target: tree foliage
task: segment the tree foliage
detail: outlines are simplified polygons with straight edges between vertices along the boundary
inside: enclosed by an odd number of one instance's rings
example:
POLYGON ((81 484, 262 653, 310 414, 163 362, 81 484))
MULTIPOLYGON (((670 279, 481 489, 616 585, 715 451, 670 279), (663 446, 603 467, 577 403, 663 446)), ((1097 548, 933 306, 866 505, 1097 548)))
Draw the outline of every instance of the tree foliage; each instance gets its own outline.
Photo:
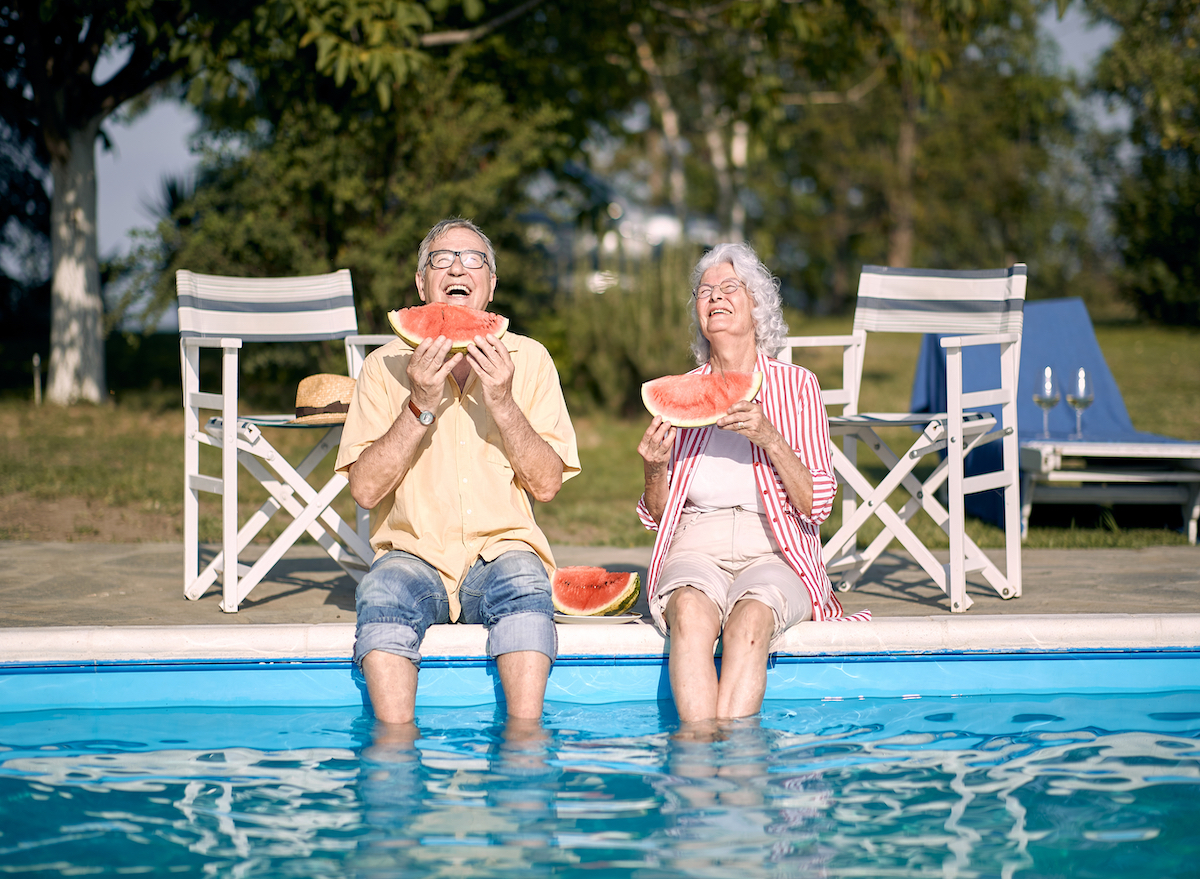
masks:
MULTIPOLYGON (((609 64, 625 74, 630 102, 605 116, 606 138, 593 138, 592 166, 611 183, 615 199, 672 215, 700 238, 748 238, 782 278, 789 301, 830 312, 850 305, 859 266, 865 262, 963 268, 1029 262, 1047 293, 1066 294, 1092 243, 1087 235, 1088 181, 1060 170, 1076 132, 1068 81, 1049 71, 1037 26, 1039 4, 864 0, 843 4, 736 3, 704 5, 656 2, 618 13, 604 32, 609 64)), ((617 220, 621 234, 637 234, 632 220, 617 220)))
MULTIPOLYGON (((966 268, 1029 262, 1032 296, 1078 294, 1099 263, 1091 230, 1092 182, 1074 171, 1071 157, 1080 132, 1072 113, 1071 84, 1048 67, 1034 0, 861 0, 827 3, 537 0, 261 0, 200 26, 219 0, 187 0, 188 25, 172 24, 173 40, 163 56, 205 119, 206 156, 192 192, 179 193, 155 239, 137 253, 141 294, 153 289, 159 310, 173 299, 173 268, 263 276, 351 268, 365 328, 383 328, 385 311, 411 302, 415 246, 430 224, 446 214, 467 214, 483 224, 501 248, 499 306, 526 327, 554 301, 560 313, 542 326, 566 340, 565 320, 578 309, 580 279, 601 268, 614 240, 622 242, 625 262, 661 253, 641 222, 657 214, 673 221, 691 243, 747 238, 782 279, 788 301, 827 312, 850 308, 859 267, 867 262, 966 268)), ((1117 42, 1102 68, 1106 93, 1140 105, 1139 166, 1116 188, 1127 284, 1167 303, 1158 313, 1195 286, 1181 254, 1196 252, 1188 225, 1195 136, 1195 0, 1180 4, 1093 0, 1132 42, 1159 40, 1145 56, 1117 42)), ((618 272, 629 296, 661 287, 652 270, 618 272)), ((145 43, 153 27, 108 29, 110 45, 145 43)), ((627 399, 594 376, 579 380, 619 409, 627 399)), ((583 364, 577 373, 632 374, 628 367, 583 364)), ((127 14, 151 15, 154 0, 129 0, 127 14)), ((602 357, 606 346, 571 329, 575 341, 602 357)))
MULTIPOLYGON (((56 403, 105 399, 103 308, 97 250, 94 146, 105 120, 121 106, 147 102, 155 90, 188 82, 190 95, 197 100, 209 97, 224 107, 270 105, 258 74, 271 59, 286 64, 309 80, 324 78, 357 94, 369 91, 384 105, 420 64, 422 47, 430 42, 428 5, 412 0, 255 0, 13 0, 0 6, 0 68, 7 73, 0 86, 0 116, 23 136, 34 133, 48 157, 53 186, 50 216, 52 322, 48 398, 56 403), (106 52, 119 61, 117 71, 104 82, 96 82, 97 64, 106 52)), ((448 43, 471 37, 470 32, 441 36, 448 43)), ((482 11, 478 0, 467 0, 468 13, 482 11)), ((450 0, 443 0, 435 6, 450 8, 450 0)))
POLYGON ((1094 87, 1116 105, 1126 108, 1132 117, 1129 139, 1134 151, 1133 161, 1123 162, 1110 156, 1106 168, 1116 183, 1111 208, 1122 264, 1117 273, 1118 284, 1142 314, 1162 322, 1200 326, 1200 4, 1193 0, 1090 0, 1088 6, 1095 17, 1116 27, 1118 36, 1097 65, 1094 87))
POLYGON ((545 152, 554 146, 556 114, 548 108, 518 116, 493 85, 467 82, 457 62, 431 60, 426 67, 430 74, 411 81, 403 99, 384 109, 346 94, 341 112, 323 101, 296 102, 282 112, 268 133, 244 147, 212 152, 204 164, 192 197, 182 202, 159 228, 162 244, 140 253, 147 282, 157 273, 156 307, 160 311, 173 300, 175 268, 220 274, 275 276, 324 272, 343 267, 351 269, 362 329, 387 330, 386 311, 415 303, 414 275, 417 245, 436 219, 455 214, 475 218, 500 248, 497 304, 519 320, 531 304, 517 294, 539 289, 540 278, 524 275, 518 244, 523 236, 518 217, 524 198, 519 184, 545 161, 545 152))
POLYGON ((96 239, 96 195, 94 145, 104 120, 119 107, 180 74, 190 62, 184 47, 217 43, 246 6, 223 0, 88 0, 16 0, 0 7, 0 68, 8 72, 0 89, 0 114, 17 132, 38 138, 53 184, 49 223, 51 262, 51 321, 48 400, 63 404, 82 399, 96 402, 105 398, 102 307, 96 239), (105 82, 96 82, 96 67, 105 51, 124 55, 124 62, 105 82))

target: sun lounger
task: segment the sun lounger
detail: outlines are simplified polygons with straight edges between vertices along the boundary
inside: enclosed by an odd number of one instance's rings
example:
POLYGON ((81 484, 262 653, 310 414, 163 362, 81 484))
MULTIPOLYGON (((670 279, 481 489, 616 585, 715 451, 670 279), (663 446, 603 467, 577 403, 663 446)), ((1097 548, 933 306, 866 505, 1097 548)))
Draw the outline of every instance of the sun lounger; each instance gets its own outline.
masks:
MULTIPOLYGON (((1097 341, 1086 307, 1079 298, 1033 301, 1026 304, 1018 389, 1018 425, 1022 479, 1022 535, 1026 534, 1033 504, 1179 504, 1188 541, 1195 545, 1200 514, 1200 444, 1135 429, 1097 341), (1042 411, 1034 402, 1035 385, 1047 365, 1064 382, 1082 366, 1094 382, 1095 400, 1082 414, 1082 435, 1075 436, 1076 419, 1061 387, 1059 403, 1049 412, 1049 437, 1043 435, 1042 411)), ((938 411, 944 407, 944 357, 936 337, 927 336, 923 343, 913 390, 913 411, 938 411)), ((994 359, 970 350, 964 354, 964 389, 987 385, 995 368, 994 359)), ((998 524, 1003 522, 1003 510, 996 498, 981 494, 968 500, 968 513, 998 524)), ((985 460, 993 451, 985 447, 972 452, 966 463, 967 471, 995 466, 985 460)))

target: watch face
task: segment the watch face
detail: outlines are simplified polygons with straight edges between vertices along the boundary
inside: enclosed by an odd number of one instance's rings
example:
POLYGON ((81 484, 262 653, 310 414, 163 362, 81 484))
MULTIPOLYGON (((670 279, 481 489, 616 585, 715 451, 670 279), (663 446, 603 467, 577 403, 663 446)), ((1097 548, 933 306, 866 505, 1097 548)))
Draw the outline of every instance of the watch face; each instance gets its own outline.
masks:
POLYGON ((435 417, 433 411, 423 411, 419 416, 419 420, 421 424, 427 426, 433 423, 435 417))

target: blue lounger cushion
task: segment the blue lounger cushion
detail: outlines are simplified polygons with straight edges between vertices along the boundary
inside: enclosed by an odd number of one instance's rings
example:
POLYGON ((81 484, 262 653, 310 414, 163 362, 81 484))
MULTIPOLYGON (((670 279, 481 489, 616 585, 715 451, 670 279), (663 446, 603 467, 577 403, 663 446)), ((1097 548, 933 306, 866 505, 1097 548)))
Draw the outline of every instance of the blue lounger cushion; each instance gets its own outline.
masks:
MULTIPOLYGON (((1018 386, 1018 433, 1022 442, 1042 437, 1042 411, 1033 401, 1035 386, 1046 365, 1052 367, 1063 386, 1077 368, 1086 368, 1094 381, 1095 401, 1082 415, 1083 441, 1099 442, 1178 443, 1185 441, 1134 429, 1117 384, 1100 350, 1086 306, 1079 297, 1026 302, 1018 386)), ((928 334, 923 339, 913 385, 910 409, 914 412, 943 412, 946 407, 946 358, 938 335, 928 334)), ((964 392, 999 387, 999 362, 998 345, 963 349, 964 392)), ((966 511, 971 515, 1002 526, 1003 510, 1000 492, 985 492, 967 496, 966 511)), ((1066 440, 1075 432, 1075 414, 1063 395, 1056 407, 1050 411, 1049 426, 1051 439, 1066 440)), ((973 451, 966 460, 967 475, 996 470, 1000 465, 1000 447, 993 443, 973 451)))

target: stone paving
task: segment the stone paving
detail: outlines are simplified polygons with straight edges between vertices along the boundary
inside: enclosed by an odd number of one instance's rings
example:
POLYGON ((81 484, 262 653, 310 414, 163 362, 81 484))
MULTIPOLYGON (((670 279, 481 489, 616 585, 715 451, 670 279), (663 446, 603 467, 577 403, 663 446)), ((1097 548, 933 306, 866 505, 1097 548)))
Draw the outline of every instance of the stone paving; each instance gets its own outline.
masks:
MULTIPOLYGON (((140 626, 352 623, 354 619, 354 583, 315 546, 293 548, 234 614, 221 613, 217 587, 193 603, 182 596, 182 544, 147 543, 131 544, 0 542, 0 628, 76 626, 140 626)), ((1022 597, 1004 601, 982 583, 968 586, 975 605, 961 617, 1022 614, 1187 614, 1200 612, 1200 547, 1176 546, 1144 549, 1028 549, 1023 552, 1024 584, 1022 597)), ((869 608, 876 618, 950 616, 947 599, 912 561, 902 555, 886 554, 854 592, 838 594, 848 613, 869 608)), ((554 547, 559 565, 597 565, 613 570, 636 570, 644 576, 650 557, 650 548, 554 547)))

